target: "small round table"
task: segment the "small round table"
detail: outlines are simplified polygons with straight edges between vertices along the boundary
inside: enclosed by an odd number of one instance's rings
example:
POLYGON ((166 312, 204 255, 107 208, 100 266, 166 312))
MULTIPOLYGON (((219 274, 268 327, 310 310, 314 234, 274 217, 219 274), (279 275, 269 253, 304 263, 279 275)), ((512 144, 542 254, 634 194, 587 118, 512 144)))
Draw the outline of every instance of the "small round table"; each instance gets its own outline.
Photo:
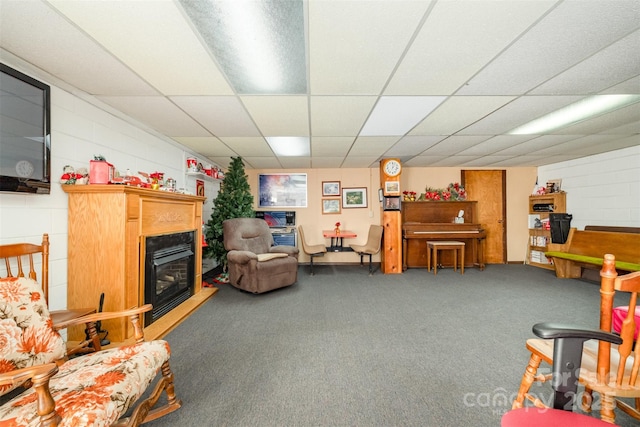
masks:
POLYGON ((464 274, 464 263, 465 243, 458 241, 427 241, 427 267, 429 272, 431 269, 433 259, 433 265, 434 275, 437 275, 438 255, 438 250, 453 250, 454 258, 453 268, 456 272, 458 258, 460 259, 460 264, 461 274, 464 274), (460 256, 458 257, 458 253, 460 251, 460 256))

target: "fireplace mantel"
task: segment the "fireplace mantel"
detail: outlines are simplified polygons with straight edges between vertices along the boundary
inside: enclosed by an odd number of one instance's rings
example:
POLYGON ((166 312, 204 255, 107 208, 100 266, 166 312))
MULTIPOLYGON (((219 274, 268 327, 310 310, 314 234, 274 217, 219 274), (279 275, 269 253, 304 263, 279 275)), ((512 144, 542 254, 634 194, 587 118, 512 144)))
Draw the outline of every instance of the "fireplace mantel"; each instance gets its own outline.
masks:
MULTIPOLYGON (((105 294, 104 311, 121 310, 144 304, 144 275, 145 237, 149 236, 189 231, 196 231, 196 242, 202 242, 202 208, 204 197, 119 185, 62 185, 63 190, 68 194, 68 237, 67 308, 75 308, 98 305, 101 292, 105 294)), ((109 332, 108 338, 113 342, 123 342, 133 334, 125 320, 104 321, 102 327, 109 332)), ((196 243, 194 299, 202 300, 202 247, 196 243)), ((84 338, 84 331, 72 329, 69 333, 69 340, 78 340, 84 338)))

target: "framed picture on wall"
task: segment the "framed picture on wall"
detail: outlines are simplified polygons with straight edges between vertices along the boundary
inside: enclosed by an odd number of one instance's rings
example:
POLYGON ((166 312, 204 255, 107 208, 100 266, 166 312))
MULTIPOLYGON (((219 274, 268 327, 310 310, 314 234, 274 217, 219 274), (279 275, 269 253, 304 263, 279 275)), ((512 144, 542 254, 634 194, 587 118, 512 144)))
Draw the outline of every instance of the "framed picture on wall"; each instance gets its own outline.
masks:
POLYGON ((400 193, 400 185, 399 181, 389 181, 385 182, 385 189, 384 193, 386 194, 390 194, 395 195, 395 194, 399 195, 400 193))
POLYGON ((385 197, 383 208, 384 211, 399 211, 401 206, 400 196, 393 196, 391 197, 385 197))
POLYGON ((258 207, 307 207, 307 173, 277 173, 275 174, 258 174, 258 180, 259 198, 258 207))
POLYGON ((323 198, 322 201, 322 213, 325 214, 341 214, 340 199, 336 198, 331 199, 327 198, 323 198))
POLYGON ((340 181, 323 181, 322 184, 322 196, 330 196, 328 197, 334 196, 339 197, 341 193, 340 190, 340 181))
POLYGON ((204 181, 196 179, 196 194, 199 196, 204 196, 205 194, 204 181))
POLYGON ((343 188, 342 195, 342 208, 367 208, 367 187, 361 187, 359 188, 343 188))

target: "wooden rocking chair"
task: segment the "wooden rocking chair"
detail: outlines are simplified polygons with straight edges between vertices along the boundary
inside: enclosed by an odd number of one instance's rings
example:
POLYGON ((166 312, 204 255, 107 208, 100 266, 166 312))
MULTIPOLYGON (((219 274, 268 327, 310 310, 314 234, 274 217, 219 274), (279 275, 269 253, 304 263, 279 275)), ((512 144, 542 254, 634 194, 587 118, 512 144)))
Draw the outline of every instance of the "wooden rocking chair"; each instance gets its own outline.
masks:
POLYGON ((596 332, 573 327, 568 331, 566 325, 544 325, 533 330, 538 336, 549 339, 527 339, 526 347, 532 354, 523 376, 517 397, 513 404, 513 409, 523 408, 525 398, 539 408, 545 408, 544 402, 529 393, 533 381, 543 382, 551 379, 555 389, 564 393, 556 393, 555 408, 567 405, 572 405, 578 382, 584 385, 585 391, 582 402, 582 408, 587 411, 591 411, 592 393, 599 393, 601 406, 600 415, 602 420, 611 423, 615 421, 614 408, 618 408, 636 419, 640 420, 640 346, 634 346, 635 321, 634 314, 640 289, 640 271, 618 277, 615 267, 615 256, 606 254, 601 272, 601 303, 600 330, 596 332), (629 311, 623 322, 619 337, 611 334, 614 297, 616 292, 629 293, 629 311), (562 359, 563 363, 555 363, 553 375, 537 375, 541 360, 551 364, 562 359), (602 332, 608 333, 617 339, 604 339, 602 332), (630 404, 620 399, 633 399, 635 404, 630 404), (602 341, 594 342, 590 338, 597 338, 602 341), (618 346, 611 342, 622 342, 618 346))
POLYGON ((159 340, 145 342, 140 321, 141 314, 152 309, 151 305, 116 313, 98 313, 75 319, 67 324, 82 324, 127 316, 134 327, 135 344, 95 352, 60 363, 56 363, 65 355, 66 347, 62 338, 52 326, 51 317, 40 285, 34 279, 23 277, 0 278, 0 342, 4 342, 0 354, 0 366, 5 371, 0 373, 0 397, 12 392, 9 401, 0 405, 0 425, 41 426, 73 425, 110 426, 136 426, 176 410, 182 405, 174 393, 173 375, 169 367, 170 349, 167 341, 159 340), (162 376, 149 397, 138 402, 159 372, 162 376), (152 410, 164 390, 168 399, 165 404, 152 410), (125 416, 131 408, 131 416, 125 416))
MULTIPOLYGON (((13 277, 12 268, 17 270, 15 277, 25 277, 25 271, 24 262, 28 264, 27 278, 28 277, 38 282, 38 275, 35 268, 34 257, 40 257, 41 263, 40 285, 44 294, 45 301, 49 304, 49 249, 50 245, 49 236, 45 232, 41 244, 23 243, 0 245, 0 260, 4 259, 6 271, 6 277, 13 277)), ((95 323, 86 323, 85 328, 87 339, 67 348, 66 356, 69 356, 97 351, 101 350, 101 340, 97 333, 95 323)), ((96 309, 92 307, 72 309, 50 311, 54 329, 59 330, 67 328, 71 322, 80 317, 95 313, 96 309)))

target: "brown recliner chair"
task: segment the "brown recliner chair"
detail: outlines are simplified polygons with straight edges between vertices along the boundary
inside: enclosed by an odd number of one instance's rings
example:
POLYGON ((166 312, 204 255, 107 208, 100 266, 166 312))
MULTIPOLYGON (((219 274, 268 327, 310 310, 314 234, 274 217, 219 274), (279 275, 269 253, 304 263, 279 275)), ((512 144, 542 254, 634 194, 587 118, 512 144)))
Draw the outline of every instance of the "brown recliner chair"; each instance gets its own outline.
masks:
POLYGON ((224 248, 228 251, 227 256, 229 283, 237 288, 256 294, 291 285, 297 282, 298 260, 298 248, 284 245, 274 246, 274 241, 268 225, 263 219, 253 218, 236 218, 223 221, 224 248))

